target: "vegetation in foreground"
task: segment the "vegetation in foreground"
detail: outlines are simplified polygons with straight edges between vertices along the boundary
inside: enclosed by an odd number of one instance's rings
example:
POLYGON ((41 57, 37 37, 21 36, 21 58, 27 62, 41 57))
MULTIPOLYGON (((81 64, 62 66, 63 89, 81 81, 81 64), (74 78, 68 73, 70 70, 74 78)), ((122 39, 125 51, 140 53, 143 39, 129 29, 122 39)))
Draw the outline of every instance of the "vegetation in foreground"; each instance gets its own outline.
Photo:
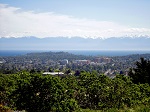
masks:
POLYGON ((138 112, 150 112, 150 87, 149 83, 150 73, 150 61, 145 60, 141 57, 141 62, 137 62, 137 67, 132 69, 129 74, 130 77, 122 75, 118 75, 112 79, 104 75, 101 75, 96 72, 88 72, 82 71, 79 76, 67 75, 69 76, 63 77, 49 76, 51 75, 43 76, 37 72, 32 74, 28 72, 24 71, 14 74, 8 75, 0 74, 0 111, 4 112, 6 110, 24 110, 28 112, 46 112, 50 111, 55 112, 67 112, 76 111, 89 112, 87 111, 94 112, 96 111, 99 112, 103 111, 114 112, 120 111, 125 112, 135 111, 138 112))

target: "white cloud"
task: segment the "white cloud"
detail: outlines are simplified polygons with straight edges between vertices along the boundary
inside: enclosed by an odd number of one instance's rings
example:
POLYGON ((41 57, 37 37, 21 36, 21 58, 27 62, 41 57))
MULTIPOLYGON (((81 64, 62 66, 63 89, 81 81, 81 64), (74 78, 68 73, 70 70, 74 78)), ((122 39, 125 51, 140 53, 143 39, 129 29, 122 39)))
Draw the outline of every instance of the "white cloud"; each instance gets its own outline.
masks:
POLYGON ((40 38, 47 37, 54 37, 58 36, 71 37, 78 36, 87 38, 88 37, 95 38, 102 37, 100 38, 118 37, 122 37, 126 36, 133 37, 146 36, 150 37, 150 29, 142 28, 133 28, 120 25, 116 23, 107 21, 100 21, 85 19, 76 18, 66 15, 62 15, 56 14, 52 12, 41 13, 37 13, 33 11, 23 11, 19 8, 9 6, 4 4, 0 4, 0 37, 16 37, 31 36, 35 36, 40 38))

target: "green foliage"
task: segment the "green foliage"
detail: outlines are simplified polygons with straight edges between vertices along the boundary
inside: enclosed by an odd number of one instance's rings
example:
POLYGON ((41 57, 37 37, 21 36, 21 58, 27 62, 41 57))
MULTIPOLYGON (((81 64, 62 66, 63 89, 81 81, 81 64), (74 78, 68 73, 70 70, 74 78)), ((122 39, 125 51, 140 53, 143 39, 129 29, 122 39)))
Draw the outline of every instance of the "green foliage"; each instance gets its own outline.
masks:
POLYGON ((18 87, 14 93, 13 94, 15 101, 15 106, 16 106, 18 110, 25 110, 29 112, 33 112, 34 111, 38 112, 45 111, 51 111, 49 110, 56 111, 68 111, 72 109, 76 108, 76 106, 73 108, 71 105, 71 103, 76 103, 69 99, 67 99, 67 94, 65 93, 66 89, 66 85, 61 81, 59 77, 45 76, 43 76, 38 74, 34 74, 29 76, 31 77, 29 78, 24 79, 26 80, 20 79, 18 81, 18 87), (65 106, 63 105, 67 105, 70 107, 65 106), (22 81, 20 84, 20 80, 22 81), (64 103, 61 102, 66 102, 64 103), (64 108, 65 107, 67 108, 64 108))
POLYGON ((36 73, 29 74, 31 73, 23 71, 17 74, 7 75, 0 74, 0 104, 6 107, 16 110, 24 110, 28 112, 34 112, 32 111, 41 112, 49 112, 47 111, 56 112, 69 112, 78 111, 76 112, 83 111, 79 108, 84 108, 85 110, 90 111, 89 109, 95 110, 100 110, 101 112, 105 111, 106 112, 113 112, 124 110, 123 112, 128 112, 130 108, 138 112, 148 112, 150 107, 149 108, 150 102, 150 87, 148 83, 142 84, 137 84, 133 83, 129 76, 119 75, 112 79, 104 75, 100 75, 95 71, 91 73, 89 72, 82 71, 79 76, 68 75, 65 77, 60 77, 48 75, 44 76, 40 74, 36 73))
POLYGON ((129 75, 132 79, 134 83, 138 84, 139 83, 149 83, 150 85, 150 61, 148 60, 143 59, 145 58, 141 58, 140 62, 137 61, 136 64, 136 68, 130 69, 129 75))
POLYGON ((0 74, 0 104, 5 105, 6 104, 10 106, 11 108, 13 104, 13 103, 11 99, 9 97, 11 94, 15 89, 15 81, 12 76, 0 74))

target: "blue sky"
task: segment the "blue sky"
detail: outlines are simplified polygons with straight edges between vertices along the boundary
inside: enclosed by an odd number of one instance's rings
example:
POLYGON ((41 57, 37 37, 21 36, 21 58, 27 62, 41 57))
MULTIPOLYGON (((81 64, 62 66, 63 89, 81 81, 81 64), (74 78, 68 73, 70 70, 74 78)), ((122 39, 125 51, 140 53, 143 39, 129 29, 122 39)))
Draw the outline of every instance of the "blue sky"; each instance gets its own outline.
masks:
POLYGON ((0 0, 0 25, 1 23, 0 32, 0 37, 16 37, 31 36, 35 36, 40 38, 49 37, 55 37, 60 36, 69 37, 73 37, 77 36, 87 38, 96 38, 125 37, 139 37, 143 36, 150 37, 150 0, 14 0, 0 0))

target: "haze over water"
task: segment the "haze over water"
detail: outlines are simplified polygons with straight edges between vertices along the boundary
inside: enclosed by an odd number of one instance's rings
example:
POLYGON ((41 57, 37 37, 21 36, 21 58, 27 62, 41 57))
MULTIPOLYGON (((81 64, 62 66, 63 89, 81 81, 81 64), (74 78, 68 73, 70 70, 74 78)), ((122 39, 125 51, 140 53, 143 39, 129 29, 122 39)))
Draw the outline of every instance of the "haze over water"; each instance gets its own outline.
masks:
MULTIPOLYGON (((124 56, 134 54, 143 54, 150 53, 150 51, 98 51, 82 50, 64 50, 64 52, 73 53, 71 54, 79 55, 94 56, 124 56)), ((19 50, 0 50, 0 56, 16 56, 27 55, 25 54, 30 53, 45 52, 51 52, 49 51, 35 51, 21 50, 23 51, 19 50)), ((58 50, 52 50, 54 51, 50 51, 53 52, 62 52, 58 50)))

